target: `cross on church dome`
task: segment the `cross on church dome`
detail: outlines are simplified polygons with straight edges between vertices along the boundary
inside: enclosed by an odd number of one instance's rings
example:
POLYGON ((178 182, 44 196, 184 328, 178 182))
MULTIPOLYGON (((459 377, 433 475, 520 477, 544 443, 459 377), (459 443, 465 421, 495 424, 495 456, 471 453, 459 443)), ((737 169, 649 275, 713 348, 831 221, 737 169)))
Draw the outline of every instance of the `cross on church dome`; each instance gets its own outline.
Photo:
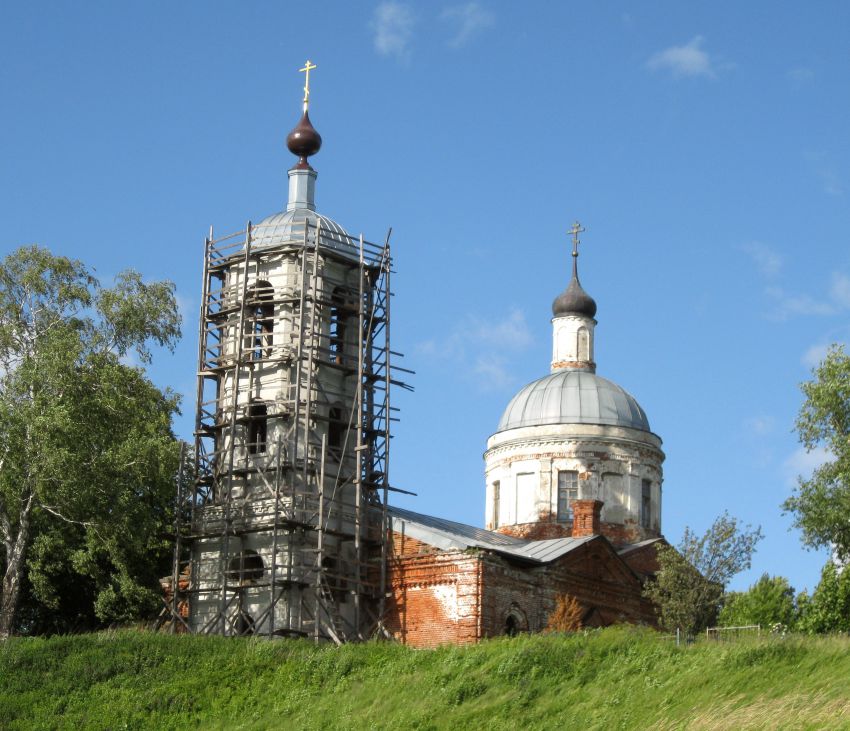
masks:
POLYGON ((577 267, 577 260, 579 255, 578 246, 580 242, 579 234, 587 230, 576 220, 569 232, 572 236, 573 247, 572 256, 573 263, 572 278, 566 290, 555 299, 552 306, 553 316, 558 317, 574 314, 583 316, 593 319, 597 310, 597 306, 594 300, 582 287, 579 281, 577 267))

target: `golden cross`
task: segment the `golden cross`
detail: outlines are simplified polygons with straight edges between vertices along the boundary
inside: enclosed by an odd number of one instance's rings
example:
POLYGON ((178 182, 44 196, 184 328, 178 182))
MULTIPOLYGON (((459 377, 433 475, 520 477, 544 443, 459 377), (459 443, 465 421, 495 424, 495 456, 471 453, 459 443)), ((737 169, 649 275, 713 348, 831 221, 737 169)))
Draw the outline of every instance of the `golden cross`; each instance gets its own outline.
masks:
POLYGON ((572 257, 578 257, 578 246, 580 242, 579 234, 584 232, 585 230, 577 220, 572 226, 568 233, 572 234, 573 240, 573 248, 572 257))
POLYGON ((304 110, 306 111, 309 104, 309 96, 310 92, 309 85, 309 79, 310 71, 316 68, 316 64, 311 64, 311 60, 307 60, 304 68, 299 69, 299 72, 305 72, 304 100, 303 98, 304 110))

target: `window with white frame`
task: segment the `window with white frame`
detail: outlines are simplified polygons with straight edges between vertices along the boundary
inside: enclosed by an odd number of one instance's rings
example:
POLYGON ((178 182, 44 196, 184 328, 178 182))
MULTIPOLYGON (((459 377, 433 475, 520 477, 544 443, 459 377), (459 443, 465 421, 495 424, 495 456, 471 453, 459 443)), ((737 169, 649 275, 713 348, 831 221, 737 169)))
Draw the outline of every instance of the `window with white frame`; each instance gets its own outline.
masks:
POLYGON ((560 522, 571 521, 573 517, 572 510, 572 504, 574 500, 578 499, 578 472, 571 470, 558 470, 558 481, 557 520, 560 522))

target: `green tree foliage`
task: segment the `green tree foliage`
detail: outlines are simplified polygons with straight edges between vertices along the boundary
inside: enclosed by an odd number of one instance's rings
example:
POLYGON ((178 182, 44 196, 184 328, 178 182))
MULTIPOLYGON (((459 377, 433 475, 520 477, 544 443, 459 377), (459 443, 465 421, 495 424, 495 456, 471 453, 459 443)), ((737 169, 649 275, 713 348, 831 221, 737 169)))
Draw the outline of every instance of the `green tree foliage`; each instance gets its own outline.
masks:
POLYGON ((736 574, 750 567, 755 548, 762 535, 760 528, 742 527, 737 519, 724 512, 702 536, 698 536, 687 527, 677 549, 662 544, 657 550, 659 569, 654 580, 645 586, 644 595, 656 605, 661 625, 669 631, 680 629, 688 633, 700 631, 715 621, 727 582, 736 574))
POLYGON ((801 592, 799 599, 799 617, 798 630, 809 633, 850 632, 850 570, 839 570, 831 559, 824 565, 820 581, 810 598, 801 592))
POLYGON ((141 369, 125 363, 132 354, 144 363, 150 362, 152 344, 172 348, 181 334, 173 287, 170 283, 145 284, 137 272, 122 272, 112 288, 103 288, 82 264, 34 246, 22 248, 6 257, 0 267, 0 537, 2 544, 2 592, 0 596, 0 637, 7 636, 17 626, 32 632, 52 622, 59 629, 68 628, 70 618, 105 621, 125 619, 155 605, 157 560, 164 555, 163 529, 168 517, 179 448, 169 426, 178 398, 153 386, 141 369))
POLYGON ((734 626, 758 625, 769 627, 779 624, 789 627, 794 627, 796 620, 795 592, 786 578, 779 576, 771 577, 766 572, 745 592, 730 592, 724 598, 724 604, 718 618, 718 625, 727 627, 734 626))
POLYGON ((801 528, 803 543, 810 547, 829 547, 842 560, 850 560, 850 522, 847 518, 850 513, 850 358, 840 346, 832 346, 824 360, 814 371, 812 380, 801 384, 805 399, 795 424, 800 441, 807 450, 825 449, 832 459, 816 469, 808 480, 800 478, 794 495, 783 503, 784 510, 793 513, 796 527, 801 528))

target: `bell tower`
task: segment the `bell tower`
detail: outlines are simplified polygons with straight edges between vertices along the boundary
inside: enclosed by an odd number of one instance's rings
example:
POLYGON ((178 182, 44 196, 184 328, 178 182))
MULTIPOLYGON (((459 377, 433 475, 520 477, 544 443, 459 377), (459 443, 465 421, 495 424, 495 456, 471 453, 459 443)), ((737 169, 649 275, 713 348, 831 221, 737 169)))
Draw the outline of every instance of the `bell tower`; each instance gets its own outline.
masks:
POLYGON ((380 246, 348 234, 339 224, 315 211, 316 172, 308 160, 321 149, 322 139, 309 119, 310 71, 317 67, 307 61, 302 116, 286 140, 297 160, 288 173, 288 195, 284 209, 236 233, 216 237, 211 229, 205 245, 198 362, 194 484, 183 486, 174 564, 172 614, 186 632, 232 635, 300 636, 339 643, 367 638, 382 630, 386 569, 386 502, 389 489, 390 389, 393 384, 389 330, 391 256, 388 236, 380 246))

